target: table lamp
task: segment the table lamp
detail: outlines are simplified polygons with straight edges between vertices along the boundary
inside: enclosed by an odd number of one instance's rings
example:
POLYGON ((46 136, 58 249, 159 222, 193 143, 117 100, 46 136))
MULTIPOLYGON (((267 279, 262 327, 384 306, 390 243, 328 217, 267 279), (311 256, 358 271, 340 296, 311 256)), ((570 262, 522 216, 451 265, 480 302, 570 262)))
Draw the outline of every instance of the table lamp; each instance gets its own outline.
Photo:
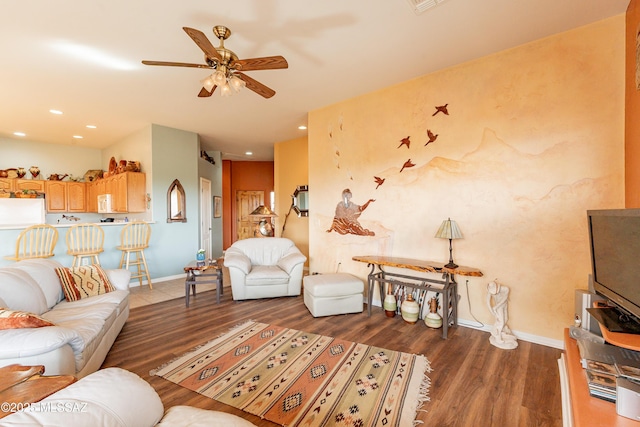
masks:
POLYGON ((253 211, 249 215, 249 217, 257 221, 254 231, 254 237, 274 237, 273 225, 271 223, 271 218, 278 216, 270 209, 264 205, 260 205, 253 211))
POLYGON ((457 239, 464 238, 456 222, 449 218, 443 221, 435 236, 437 238, 449 239, 449 250, 450 254, 449 263, 444 266, 450 268, 456 268, 459 266, 453 262, 452 251, 452 240, 457 239))

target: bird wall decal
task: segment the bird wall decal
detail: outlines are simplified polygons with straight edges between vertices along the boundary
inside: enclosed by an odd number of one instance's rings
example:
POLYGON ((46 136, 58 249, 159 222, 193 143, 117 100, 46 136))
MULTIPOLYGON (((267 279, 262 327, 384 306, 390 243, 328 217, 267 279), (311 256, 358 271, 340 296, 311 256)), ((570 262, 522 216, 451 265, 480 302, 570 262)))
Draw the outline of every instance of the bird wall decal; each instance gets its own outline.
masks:
POLYGON ((404 145, 406 145, 407 148, 410 148, 410 142, 411 144, 410 137, 411 136, 407 136, 407 137, 400 140, 401 142, 401 144, 396 148, 399 148, 404 145))
POLYGON ((437 134, 432 134, 434 133, 430 130, 427 130, 427 134, 429 138, 429 139, 425 144, 426 147, 429 143, 431 143, 435 142, 439 135, 437 134))
POLYGON ((447 108, 448 104, 446 104, 442 106, 436 106, 436 111, 431 115, 434 116, 439 113, 442 113, 446 115, 449 115, 448 109, 447 108))
POLYGON ((374 179, 377 184, 376 189, 385 182, 385 178, 381 178, 376 176, 374 176, 374 179))
POLYGON ((400 171, 401 172, 406 168, 412 167, 416 165, 410 161, 412 160, 410 159, 408 159, 403 165, 400 171))

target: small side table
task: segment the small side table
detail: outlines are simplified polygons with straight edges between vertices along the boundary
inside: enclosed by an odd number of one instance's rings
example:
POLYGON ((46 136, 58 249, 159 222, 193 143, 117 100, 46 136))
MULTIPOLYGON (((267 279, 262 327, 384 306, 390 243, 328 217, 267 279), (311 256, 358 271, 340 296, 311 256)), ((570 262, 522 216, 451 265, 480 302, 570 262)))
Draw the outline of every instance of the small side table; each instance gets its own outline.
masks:
POLYGON ((185 297, 186 307, 189 308, 190 292, 190 287, 194 298, 196 294, 196 285, 206 283, 216 283, 217 301, 218 305, 220 302, 220 297, 223 291, 223 282, 222 259, 220 259, 207 262, 203 262, 193 261, 186 266, 183 270, 187 273, 185 284, 185 297))
POLYGON ((37 402, 66 387, 76 381, 75 377, 71 375, 49 376, 42 376, 45 367, 41 365, 33 366, 10 365, 0 368, 0 402, 4 403, 2 411, 0 409, 0 419, 14 412, 25 409, 31 404, 37 402))

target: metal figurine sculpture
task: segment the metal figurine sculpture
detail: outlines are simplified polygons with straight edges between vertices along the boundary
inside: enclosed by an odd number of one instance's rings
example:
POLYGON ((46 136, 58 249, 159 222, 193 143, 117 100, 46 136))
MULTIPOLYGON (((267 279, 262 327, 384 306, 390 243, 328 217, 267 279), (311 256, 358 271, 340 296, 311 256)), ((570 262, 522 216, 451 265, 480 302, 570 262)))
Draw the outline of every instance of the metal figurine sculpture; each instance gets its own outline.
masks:
POLYGON ((331 227, 326 231, 328 232, 335 231, 340 234, 352 234, 366 236, 375 236, 374 232, 364 228, 359 224, 358 219, 361 214, 374 199, 369 199, 365 204, 361 206, 351 202, 352 193, 348 188, 342 191, 342 201, 336 206, 335 215, 331 227))
POLYGON ((495 317, 496 321, 491 331, 490 343, 495 346, 502 349, 514 349, 518 347, 517 339, 512 333, 510 329, 507 325, 508 317, 508 304, 509 288, 499 284, 494 280, 487 285, 487 304, 490 311, 495 317))

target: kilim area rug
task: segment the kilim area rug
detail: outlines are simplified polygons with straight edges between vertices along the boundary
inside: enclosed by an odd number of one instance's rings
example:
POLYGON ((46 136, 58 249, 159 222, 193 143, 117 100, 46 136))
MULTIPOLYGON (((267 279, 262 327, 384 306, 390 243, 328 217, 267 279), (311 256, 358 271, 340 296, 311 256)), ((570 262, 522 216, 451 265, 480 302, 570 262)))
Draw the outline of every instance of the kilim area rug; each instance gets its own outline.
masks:
POLYGON ((224 335, 166 364, 151 373, 206 396, 284 426, 300 426, 409 427, 420 422, 415 420, 418 409, 428 398, 430 364, 426 357, 379 348, 344 340, 256 322, 248 322, 233 329, 224 335))

